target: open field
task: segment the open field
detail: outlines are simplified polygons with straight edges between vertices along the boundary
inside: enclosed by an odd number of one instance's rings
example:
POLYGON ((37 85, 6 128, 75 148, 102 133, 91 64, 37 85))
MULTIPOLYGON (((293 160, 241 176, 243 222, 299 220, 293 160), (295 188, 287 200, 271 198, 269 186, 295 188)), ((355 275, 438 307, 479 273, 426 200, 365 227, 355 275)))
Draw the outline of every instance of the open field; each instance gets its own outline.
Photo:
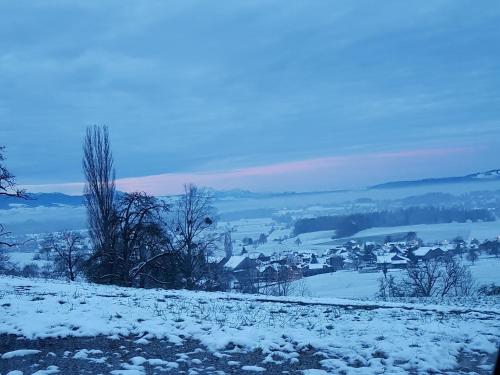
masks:
MULTIPOLYGON (((351 271, 343 270, 335 272, 308 277, 297 281, 297 290, 308 294, 314 297, 325 297, 356 298, 369 299, 374 298, 378 290, 378 279, 384 275, 380 272, 360 273, 356 271, 351 271)), ((480 285, 494 283, 500 285, 500 258, 488 257, 481 257, 474 265, 465 260, 465 263, 470 269, 476 283, 480 285)), ((391 270, 388 272, 396 277, 401 277, 404 271, 400 270, 391 270)))
POLYGON ((357 239, 366 239, 383 238, 389 235, 405 234, 409 232, 416 232, 418 237, 427 243, 431 243, 445 240, 450 241, 455 237, 459 236, 468 241, 475 238, 480 240, 496 238, 500 236, 500 221, 494 221, 492 222, 456 223, 431 224, 391 227, 370 228, 359 232, 350 238, 357 239))
POLYGON ((53 338, 53 353, 41 363, 37 352, 28 352, 34 346, 21 340, 10 350, 3 348, 0 371, 35 369, 37 365, 57 373, 63 357, 71 357, 72 361, 90 361, 108 364, 107 370, 115 374, 146 374, 146 365, 156 367, 156 372, 176 369, 179 363, 189 361, 203 373, 215 373, 214 358, 225 358, 228 365, 231 360, 236 373, 277 369, 284 364, 295 373, 309 373, 302 370, 315 369, 336 373, 370 374, 383 372, 404 374, 414 371, 440 371, 452 373, 469 358, 475 359, 474 371, 486 373, 490 370, 500 335, 500 309, 498 304, 485 308, 467 308, 444 306, 357 301, 334 298, 272 298, 237 294, 135 289, 17 278, 0 277, 0 334, 42 340, 53 338), (116 358, 110 358, 115 352, 112 339, 124 347, 116 358), (5 359, 25 355, 26 361, 12 362, 5 359), (67 347, 67 337, 81 338, 67 347), (207 363, 203 362, 202 352, 207 352, 207 363), (19 364, 20 368, 12 368, 11 363, 19 364), (88 337, 102 337, 93 341, 88 337))

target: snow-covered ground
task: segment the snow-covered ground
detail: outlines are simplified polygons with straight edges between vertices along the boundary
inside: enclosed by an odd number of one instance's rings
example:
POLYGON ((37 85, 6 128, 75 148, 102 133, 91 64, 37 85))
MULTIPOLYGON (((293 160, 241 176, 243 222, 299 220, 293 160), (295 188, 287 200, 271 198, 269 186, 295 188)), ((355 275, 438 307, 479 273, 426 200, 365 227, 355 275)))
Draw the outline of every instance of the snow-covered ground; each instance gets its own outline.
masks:
MULTIPOLYGON (((450 241, 459 236, 468 241, 475 239, 482 241, 500 237, 500 221, 495 221, 491 222, 458 223, 438 224, 431 224, 404 226, 372 228, 361 231, 351 237, 339 239, 331 239, 336 235, 334 230, 310 232, 302 234, 296 237, 291 237, 292 229, 286 229, 276 230, 276 233, 272 232, 268 239, 268 243, 252 246, 250 249, 268 254, 290 250, 299 251, 312 251, 320 255, 335 245, 342 244, 352 239, 362 241, 370 241, 376 239, 382 239, 387 236, 392 235, 404 235, 410 232, 416 232, 418 237, 422 239, 425 243, 440 243, 444 241, 450 241), (280 242, 274 241, 272 239, 280 238, 284 238, 285 236, 289 237, 280 242), (296 242, 297 238, 300 238, 301 243, 299 247, 296 242)), ((260 227, 250 226, 249 228, 259 228, 260 233, 266 233, 266 228, 268 231, 272 224, 268 222, 267 227, 263 225, 264 221, 262 218, 260 227)), ((242 239, 244 234, 251 237, 251 232, 248 230, 235 235, 233 233, 233 238, 242 239)), ((258 234, 255 234, 253 238, 258 238, 258 234)))
MULTIPOLYGON (((317 275, 309 277, 296 281, 298 290, 304 290, 308 294, 315 297, 328 297, 351 298, 370 298, 375 296, 378 286, 378 279, 382 274, 378 272, 372 273, 361 273, 354 271, 343 270, 335 272, 317 275), (304 288, 299 288, 299 285, 304 286, 304 288)), ((399 274, 399 271, 393 271, 399 274)))
MULTIPOLYGON (((340 271, 308 277, 295 282, 297 285, 296 290, 301 293, 305 291, 308 295, 315 297, 329 297, 370 299, 376 295, 378 288, 378 280, 382 275, 381 271, 377 272, 361 273, 349 270, 340 271)), ((481 256, 473 265, 464 259, 464 262, 470 269, 475 281, 479 285, 494 283, 500 286, 500 258, 488 257, 481 256)), ((404 271, 400 270, 391 270, 389 272, 396 277, 400 277, 404 271)))
POLYGON ((363 238, 380 237, 396 234, 402 234, 410 232, 416 232, 419 238, 421 238, 424 242, 429 243, 437 242, 446 240, 449 241, 460 235, 464 240, 470 240, 474 238, 480 240, 496 238, 500 236, 500 221, 494 221, 492 222, 448 223, 440 224, 428 224, 405 226, 372 228, 361 231, 349 238, 359 239, 363 238))
POLYGON ((481 256, 473 265, 469 262, 465 262, 470 268, 470 270, 476 282, 480 285, 494 283, 497 285, 500 285, 500 258, 491 257, 487 256, 488 257, 481 256))
POLYGON ((260 218, 258 219, 244 219, 227 222, 220 222, 218 225, 219 228, 226 228, 231 230, 231 236, 233 240, 237 240, 241 241, 246 237, 251 238, 256 241, 262 233, 266 235, 275 227, 276 223, 273 219, 269 218, 260 218))
POLYGON ((9 262, 21 268, 27 265, 35 264, 39 267, 42 267, 46 265, 51 265, 53 261, 49 261, 44 259, 34 259, 35 253, 31 252, 26 252, 13 251, 5 254, 9 257, 9 262))
MULTIPOLYGON (((496 351, 500 335, 500 307, 498 303, 487 308, 465 309, 459 307, 356 301, 334 298, 272 298, 236 294, 134 289, 78 283, 0 277, 0 334, 10 334, 32 338, 79 336, 84 337, 104 335, 117 340, 135 335, 137 344, 146 345, 154 339, 166 339, 174 345, 181 346, 187 340, 198 340, 210 353, 218 353, 236 346, 239 352, 262 350, 265 359, 239 371, 262 369, 277 360, 290 364, 300 362, 305 352, 313 350, 323 370, 335 373, 345 372, 351 374, 398 373, 438 371, 453 371, 467 355, 485 359, 496 351)), ((148 359, 141 359, 141 363, 133 363, 137 372, 148 359)), ((484 363, 482 368, 491 370, 491 363, 484 363)))

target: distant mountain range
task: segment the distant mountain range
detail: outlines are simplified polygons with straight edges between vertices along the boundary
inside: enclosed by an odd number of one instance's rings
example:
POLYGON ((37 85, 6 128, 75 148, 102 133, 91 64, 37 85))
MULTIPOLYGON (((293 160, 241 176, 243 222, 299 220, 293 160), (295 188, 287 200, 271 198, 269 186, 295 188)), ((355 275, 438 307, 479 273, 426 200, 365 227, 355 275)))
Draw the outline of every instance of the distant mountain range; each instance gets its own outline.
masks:
POLYGON ((385 183, 372 186, 368 189, 384 189, 399 188, 421 186, 435 185, 444 184, 451 184, 469 182, 482 182, 496 180, 500 180, 500 169, 477 173, 466 175, 467 176, 455 177, 431 178, 418 180, 406 181, 398 181, 385 183))
POLYGON ((0 196, 0 209, 7 209, 17 205, 21 205, 27 207, 31 207, 44 206, 48 207, 65 206, 79 206, 83 205, 83 196, 74 196, 68 195, 61 193, 33 193, 35 194, 30 194, 30 198, 25 200, 21 199, 8 197, 4 196, 0 196))
MULTIPOLYGON (((7 209, 18 206, 32 207, 43 206, 47 207, 68 206, 73 207, 82 206, 84 202, 83 196, 73 196, 60 193, 35 193, 30 195, 31 199, 23 200, 2 196, 0 196, 0 209, 7 209)), ((368 190, 379 189, 386 189, 448 184, 493 181, 500 180, 500 169, 484 172, 476 173, 460 177, 455 177, 433 178, 409 181, 397 181, 380 184, 369 187, 368 190)), ((222 191, 212 190, 214 198, 219 201, 254 199, 263 199, 268 198, 294 196, 298 197, 302 196, 326 194, 346 191, 344 190, 334 190, 310 192, 278 192, 260 193, 237 189, 232 190, 222 191)))

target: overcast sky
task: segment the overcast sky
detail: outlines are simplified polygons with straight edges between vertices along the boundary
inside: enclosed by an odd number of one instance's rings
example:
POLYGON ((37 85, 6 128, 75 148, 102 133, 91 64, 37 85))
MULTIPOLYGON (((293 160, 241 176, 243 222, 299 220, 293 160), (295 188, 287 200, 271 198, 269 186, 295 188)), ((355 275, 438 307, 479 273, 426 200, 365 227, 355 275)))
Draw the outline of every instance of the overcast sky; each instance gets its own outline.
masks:
POLYGON ((0 144, 7 146, 7 165, 31 190, 77 192, 81 190, 81 144, 86 125, 108 124, 121 188, 146 190, 158 194, 177 192, 183 182, 194 182, 220 189, 241 188, 259 191, 297 191, 364 186, 389 180, 463 174, 500 167, 500 1, 482 1, 188 1, 0 1, 0 144))

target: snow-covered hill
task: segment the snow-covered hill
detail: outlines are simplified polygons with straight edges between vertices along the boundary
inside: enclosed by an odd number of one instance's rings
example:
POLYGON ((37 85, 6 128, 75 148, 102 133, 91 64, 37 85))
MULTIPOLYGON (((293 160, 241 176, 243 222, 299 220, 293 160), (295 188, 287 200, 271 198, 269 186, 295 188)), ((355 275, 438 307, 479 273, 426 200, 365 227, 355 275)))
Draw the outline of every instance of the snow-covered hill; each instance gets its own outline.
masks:
MULTIPOLYGON (((70 361, 94 361, 93 365, 101 364, 114 374, 143 374, 154 363, 158 372, 176 369, 182 361, 190 363, 189 368, 196 368, 203 373, 210 373, 201 359, 191 357, 196 353, 206 353, 207 363, 221 357, 224 367, 231 363, 237 373, 287 368, 295 373, 311 374, 342 373, 356 374, 426 372, 452 371, 472 357, 479 369, 491 370, 491 363, 500 335, 500 310, 497 306, 481 309, 354 301, 341 299, 279 298, 219 293, 133 289, 88 284, 0 277, 0 335, 8 334, 33 339, 51 339, 51 347, 55 352, 63 337, 77 337, 93 346, 75 352, 70 346, 63 354, 70 361), (122 350, 118 359, 112 354, 121 350, 125 342, 135 348, 133 352, 122 350), (150 358, 149 348, 155 348, 156 356, 163 354, 164 358, 150 358), (178 359, 166 361, 167 356, 178 359), (100 337, 92 341, 88 337, 100 337)), ((19 362, 19 366, 29 364, 29 358, 44 358, 43 365, 57 374, 59 353, 22 352, 19 342, 30 345, 31 341, 17 341, 14 350, 5 350, 0 355, 0 366, 13 370, 9 357, 27 354, 26 362, 19 362)))
POLYGON ((448 177, 428 178, 419 180, 405 181, 397 181, 385 183, 377 185, 371 187, 371 189, 385 189, 389 188, 391 189, 395 188, 412 187, 431 185, 438 185, 463 183, 474 182, 481 182, 487 180, 500 180, 500 169, 496 169, 488 171, 470 174, 465 176, 453 177, 448 177))

